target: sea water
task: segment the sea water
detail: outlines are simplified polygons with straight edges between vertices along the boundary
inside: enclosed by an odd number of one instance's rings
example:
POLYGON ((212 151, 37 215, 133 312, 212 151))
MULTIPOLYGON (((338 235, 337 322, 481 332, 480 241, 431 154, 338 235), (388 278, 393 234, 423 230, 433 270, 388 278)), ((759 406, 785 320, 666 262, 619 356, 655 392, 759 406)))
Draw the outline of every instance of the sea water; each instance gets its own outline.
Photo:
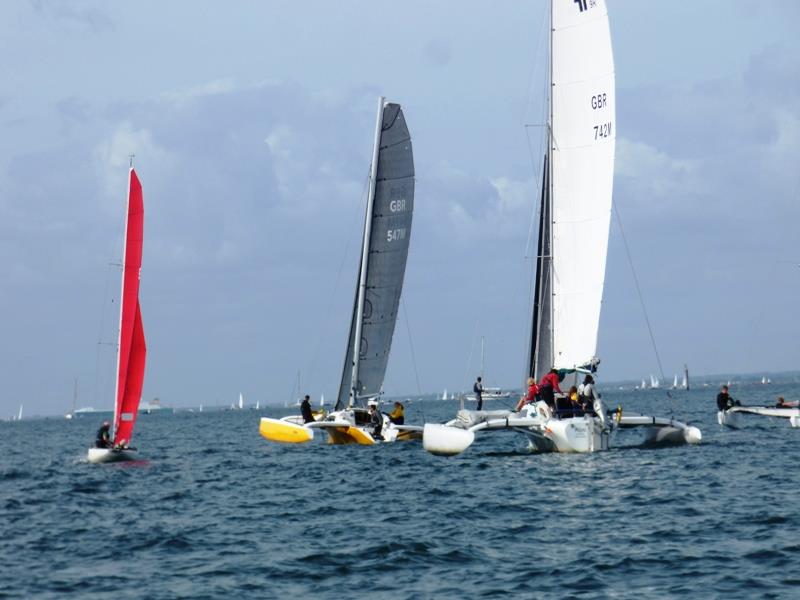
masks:
MULTIPOLYGON (((592 455, 532 454, 523 435, 508 433, 482 435, 464 454, 451 459, 428 455, 417 441, 376 446, 282 445, 267 442, 257 434, 260 415, 283 416, 289 408, 140 416, 135 437, 143 461, 111 465, 88 465, 84 458, 101 418, 43 419, 0 424, 0 596, 28 598, 106 597, 123 598, 431 598, 497 597, 654 598, 691 596, 705 598, 800 597, 800 575, 795 564, 800 552, 800 471, 795 466, 800 429, 791 429, 787 420, 743 416, 747 428, 732 431, 716 425, 715 386, 686 392, 604 390, 609 409, 621 402, 626 411, 678 417, 703 429, 701 446, 646 447, 637 433, 621 432, 612 438, 613 450, 592 455)), ((455 415, 457 401, 406 402, 407 422, 442 421, 455 415)), ((797 398, 795 385, 733 386, 732 393, 748 403, 773 402, 776 394, 797 398)))

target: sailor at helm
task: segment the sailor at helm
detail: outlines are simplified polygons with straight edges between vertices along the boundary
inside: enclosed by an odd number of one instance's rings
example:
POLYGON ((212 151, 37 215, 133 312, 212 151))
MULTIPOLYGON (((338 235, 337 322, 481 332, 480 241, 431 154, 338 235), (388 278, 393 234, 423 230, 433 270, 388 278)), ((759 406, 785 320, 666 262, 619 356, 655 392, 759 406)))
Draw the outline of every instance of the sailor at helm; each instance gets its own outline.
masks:
POLYGON ((104 421, 102 425, 97 432, 95 446, 97 448, 112 448, 112 443, 110 437, 110 421, 104 421))

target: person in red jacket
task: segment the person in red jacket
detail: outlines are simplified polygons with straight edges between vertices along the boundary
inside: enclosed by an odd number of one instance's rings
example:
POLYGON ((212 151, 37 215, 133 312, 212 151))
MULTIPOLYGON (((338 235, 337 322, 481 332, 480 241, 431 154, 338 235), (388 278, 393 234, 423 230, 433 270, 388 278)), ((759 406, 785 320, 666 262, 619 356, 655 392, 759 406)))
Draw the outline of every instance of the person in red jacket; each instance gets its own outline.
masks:
POLYGON ((550 372, 543 376, 539 384, 539 394, 551 409, 555 409, 555 393, 561 393, 559 386, 560 381, 562 381, 564 377, 559 374, 557 369, 553 368, 550 372))
POLYGON ((527 381, 528 387, 528 391, 526 396, 522 396, 516 407, 516 412, 520 411, 524 405, 535 402, 537 398, 539 391, 538 385, 536 383, 534 378, 530 377, 527 381))

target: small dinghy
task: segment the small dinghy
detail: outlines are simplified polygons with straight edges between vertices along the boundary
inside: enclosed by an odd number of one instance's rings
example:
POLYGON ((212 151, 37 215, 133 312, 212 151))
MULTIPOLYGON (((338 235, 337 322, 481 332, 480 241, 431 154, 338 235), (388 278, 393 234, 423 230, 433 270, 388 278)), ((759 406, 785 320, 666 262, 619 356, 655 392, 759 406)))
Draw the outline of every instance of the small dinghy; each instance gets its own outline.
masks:
POLYGON ((145 368, 146 348, 139 299, 139 289, 143 240, 143 200, 142 187, 132 165, 129 171, 129 179, 120 305, 120 317, 116 377, 115 407, 113 423, 112 447, 106 448, 97 447, 89 449, 87 458, 90 463, 104 463, 135 460, 137 451, 129 446, 136 420, 141 396, 145 368))

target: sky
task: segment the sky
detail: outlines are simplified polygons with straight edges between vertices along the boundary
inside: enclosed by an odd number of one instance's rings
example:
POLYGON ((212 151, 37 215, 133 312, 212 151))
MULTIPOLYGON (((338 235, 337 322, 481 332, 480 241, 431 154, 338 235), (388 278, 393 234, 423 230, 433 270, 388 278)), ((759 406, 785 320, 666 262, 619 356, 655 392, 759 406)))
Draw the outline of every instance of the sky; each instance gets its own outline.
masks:
MULTIPOLYGON (((116 311, 128 160, 131 153, 145 193, 145 237, 140 299, 149 353, 143 395, 173 406, 229 404, 242 392, 247 402, 282 404, 291 398, 298 378, 303 392, 333 398, 338 388, 353 298, 377 97, 402 103, 413 142, 417 177, 414 221, 402 303, 384 388, 388 396, 467 388, 479 370, 480 338, 485 338, 485 383, 519 388, 524 370, 540 158, 546 9, 543 0, 406 2, 240 1, 120 2, 13 0, 0 7, 0 419, 25 406, 25 414, 62 414, 70 408, 76 378, 79 406, 112 407, 116 311)), ((666 378, 688 365, 693 373, 782 371, 798 366, 800 259, 796 221, 800 210, 800 5, 782 0, 701 0, 666 3, 608 0, 617 76, 617 153, 612 224, 598 347, 602 380, 637 379, 659 371, 623 242, 624 231, 666 378)))

